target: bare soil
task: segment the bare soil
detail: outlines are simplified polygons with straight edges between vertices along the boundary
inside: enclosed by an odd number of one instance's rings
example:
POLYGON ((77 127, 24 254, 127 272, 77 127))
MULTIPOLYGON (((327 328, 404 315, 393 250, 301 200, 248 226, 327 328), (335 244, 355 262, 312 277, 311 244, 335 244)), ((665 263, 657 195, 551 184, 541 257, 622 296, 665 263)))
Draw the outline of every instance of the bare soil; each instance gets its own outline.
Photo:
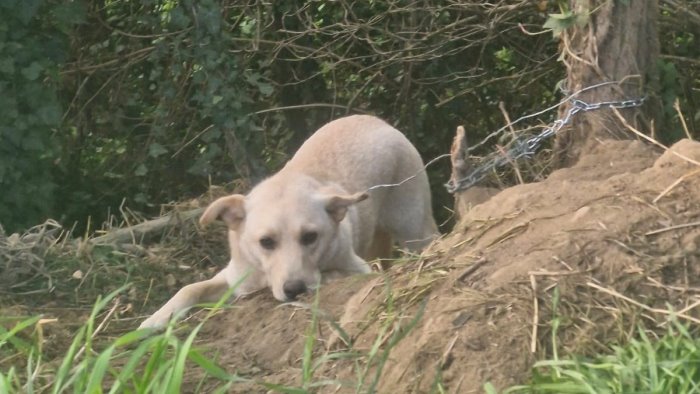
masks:
MULTIPOLYGON (((376 388, 381 392, 429 392, 439 387, 454 393, 482 392, 485 381, 501 388, 526 381, 534 359, 551 356, 551 322, 554 315, 561 321, 557 344, 560 354, 571 352, 590 354, 606 350, 607 345, 625 341, 640 326, 663 327, 669 316, 634 305, 635 301, 650 308, 683 310, 700 291, 700 167, 678 156, 700 162, 700 143, 683 140, 663 154, 637 141, 607 141, 573 167, 553 172, 546 181, 510 187, 467 212, 455 229, 418 258, 394 266, 385 273, 345 279, 325 286, 320 293, 320 310, 337 320, 351 338, 354 350, 366 355, 377 340, 386 348, 392 335, 403 331, 425 301, 422 315, 416 326, 392 348, 376 388), (553 309, 553 292, 559 292, 557 308, 553 309)), ((311 314, 309 308, 278 304, 267 292, 236 302, 234 307, 211 320, 199 340, 217 350, 221 364, 269 383, 301 384, 301 359, 311 314)), ((346 387, 327 386, 324 391, 355 392, 358 368, 353 360, 326 361, 316 372, 314 380, 330 379, 348 383, 346 387)), ((327 320, 322 320, 316 333, 316 357, 349 350, 327 320)), ((364 382, 367 389, 373 380, 376 364, 364 382)), ((683 312, 686 317, 700 317, 695 308, 683 312)), ((303 301, 313 303, 312 296, 303 301)))

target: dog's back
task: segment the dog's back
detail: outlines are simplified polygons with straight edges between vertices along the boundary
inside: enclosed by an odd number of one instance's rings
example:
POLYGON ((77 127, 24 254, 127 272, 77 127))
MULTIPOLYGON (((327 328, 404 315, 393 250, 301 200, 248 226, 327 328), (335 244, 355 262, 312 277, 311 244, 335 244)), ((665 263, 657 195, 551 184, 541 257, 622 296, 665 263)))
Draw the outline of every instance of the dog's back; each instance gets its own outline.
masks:
POLYGON ((324 183, 331 182, 339 185, 349 193, 364 191, 375 185, 398 183, 410 177, 414 178, 398 187, 379 188, 371 191, 369 201, 357 205, 361 233, 356 252, 365 258, 377 235, 386 233, 410 249, 418 250, 430 242, 437 233, 437 228, 433 219, 429 186, 421 157, 415 148, 402 133, 375 116, 353 115, 327 123, 306 141, 282 171, 298 171, 313 177, 324 183))
POLYGON ((231 259, 227 267, 212 278, 185 286, 162 307, 142 323, 140 327, 163 328, 172 316, 198 303, 216 301, 231 287, 236 286, 234 293, 241 295, 269 286, 277 300, 289 301, 316 285, 325 277, 368 272, 367 260, 374 257, 387 257, 391 250, 391 236, 413 250, 421 249, 438 233, 432 215, 428 182, 419 153, 402 134, 381 120, 368 116, 352 116, 331 122, 315 133, 281 171, 259 184, 246 196, 238 194, 219 198, 206 209, 199 221, 204 225, 219 217, 228 225, 231 259), (402 186, 372 189, 368 201, 366 191, 374 185, 397 183, 414 176, 402 186))

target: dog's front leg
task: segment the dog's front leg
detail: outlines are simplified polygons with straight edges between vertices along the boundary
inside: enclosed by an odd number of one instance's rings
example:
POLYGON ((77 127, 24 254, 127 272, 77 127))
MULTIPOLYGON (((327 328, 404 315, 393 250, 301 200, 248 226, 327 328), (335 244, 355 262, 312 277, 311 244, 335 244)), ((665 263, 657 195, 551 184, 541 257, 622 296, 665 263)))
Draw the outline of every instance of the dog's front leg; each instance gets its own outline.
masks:
POLYGON ((356 274, 363 274, 371 272, 371 269, 366 261, 352 252, 343 263, 333 266, 322 272, 322 283, 327 283, 336 279, 349 276, 356 274))
POLYGON ((226 279, 225 274, 226 268, 212 278, 185 286, 181 289, 164 305, 157 311, 143 322, 138 328, 162 328, 166 326, 172 315, 182 312, 197 304, 205 302, 214 302, 219 300, 225 293, 229 289, 229 285, 226 279))

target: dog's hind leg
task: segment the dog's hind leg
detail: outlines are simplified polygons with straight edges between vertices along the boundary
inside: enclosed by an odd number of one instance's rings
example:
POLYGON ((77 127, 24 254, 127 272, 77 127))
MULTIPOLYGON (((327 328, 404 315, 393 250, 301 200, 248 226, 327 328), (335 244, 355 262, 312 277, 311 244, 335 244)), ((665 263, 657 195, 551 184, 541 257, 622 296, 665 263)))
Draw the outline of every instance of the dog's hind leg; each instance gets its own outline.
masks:
POLYGON ((206 280, 187 285, 181 289, 164 305, 157 311, 143 322, 138 328, 162 328, 166 326, 172 315, 180 313, 199 303, 218 301, 226 292, 230 288, 225 276, 225 271, 221 271, 211 279, 206 280))
POLYGON ((419 252, 426 248, 429 244, 439 236, 435 222, 431 223, 428 223, 421 227, 417 232, 405 237, 399 241, 401 247, 407 249, 412 252, 419 252))
POLYGON ((387 259, 391 257, 392 247, 392 238, 389 232, 379 228, 377 228, 374 233, 374 237, 368 251, 365 256, 362 256, 365 260, 370 261, 377 259, 387 259))
MULTIPOLYGON (((407 190, 391 190, 387 200, 392 201, 392 206, 383 212, 381 222, 384 227, 388 229, 393 237, 399 242, 400 246, 414 252, 419 252, 439 236, 438 228, 433 218, 429 192, 426 179, 424 188, 408 184, 407 190)), ((411 182, 418 182, 417 179, 411 182)))
POLYGON ((383 271, 389 268, 387 260, 391 258, 392 252, 392 237, 389 232, 380 228, 377 228, 374 233, 374 237, 369 249, 364 257, 366 261, 371 262, 378 259, 383 271))

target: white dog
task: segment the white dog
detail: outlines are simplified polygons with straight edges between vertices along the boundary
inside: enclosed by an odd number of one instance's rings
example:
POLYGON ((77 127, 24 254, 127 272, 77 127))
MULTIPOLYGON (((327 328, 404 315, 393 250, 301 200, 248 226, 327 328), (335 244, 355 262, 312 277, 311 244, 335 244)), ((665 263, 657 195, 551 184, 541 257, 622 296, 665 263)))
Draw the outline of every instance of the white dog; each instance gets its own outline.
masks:
POLYGON ((185 286, 161 308, 142 323, 141 327, 163 327, 173 315, 198 303, 216 301, 232 286, 241 282, 234 291, 238 296, 270 286, 275 299, 289 301, 317 285, 321 279, 371 271, 365 260, 390 256, 393 238, 402 246, 414 251, 421 250, 439 234, 432 215, 429 185, 421 157, 404 135, 380 119, 371 116, 357 115, 339 119, 326 124, 307 140, 282 170, 259 184, 247 196, 235 195, 219 198, 206 209, 199 222, 204 226, 218 218, 227 223, 231 258, 228 266, 211 279, 185 286), (369 190, 371 186, 397 183, 412 178, 398 187, 382 187, 369 190))

